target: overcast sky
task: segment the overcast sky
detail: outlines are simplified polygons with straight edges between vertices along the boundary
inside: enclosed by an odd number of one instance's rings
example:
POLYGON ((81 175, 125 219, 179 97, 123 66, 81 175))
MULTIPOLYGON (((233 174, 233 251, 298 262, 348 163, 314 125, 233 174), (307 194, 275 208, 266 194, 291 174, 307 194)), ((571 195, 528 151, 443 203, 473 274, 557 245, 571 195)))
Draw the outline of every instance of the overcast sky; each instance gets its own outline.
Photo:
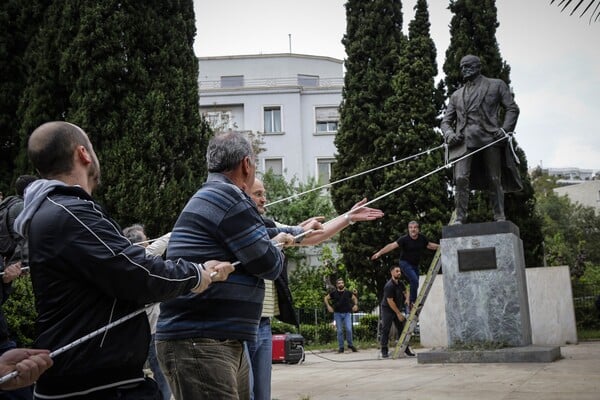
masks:
MULTIPOLYGON (((502 57, 511 67, 511 82, 521 113, 516 130, 517 138, 527 157, 529 168, 542 164, 545 168, 574 167, 600 170, 600 54, 598 48, 600 22, 589 24, 589 18, 580 18, 563 13, 548 0, 498 0, 497 4, 499 27, 496 35, 502 57)), ((197 57, 212 56, 290 52, 290 35, 292 53, 327 56, 342 59, 346 56, 341 40, 345 32, 345 0, 194 0, 197 34, 194 47, 197 57)), ((449 44, 449 26, 451 15, 447 8, 448 0, 429 0, 429 7, 432 37, 438 50, 438 70, 442 68, 445 52, 449 44)), ((414 15, 414 0, 402 1, 405 29, 414 15)))

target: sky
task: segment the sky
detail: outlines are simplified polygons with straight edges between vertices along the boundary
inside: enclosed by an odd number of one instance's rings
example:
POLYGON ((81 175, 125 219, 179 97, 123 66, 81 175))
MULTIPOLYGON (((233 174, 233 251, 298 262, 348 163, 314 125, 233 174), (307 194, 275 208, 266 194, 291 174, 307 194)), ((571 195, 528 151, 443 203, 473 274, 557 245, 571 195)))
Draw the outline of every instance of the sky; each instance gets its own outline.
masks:
MULTIPOLYGON (((521 112, 515 132, 518 142, 525 152, 530 168, 540 165, 546 168, 575 167, 600 171, 600 52, 597 45, 600 34, 600 21, 590 24, 589 17, 570 16, 548 0, 496 0, 497 16, 499 24, 496 35, 502 57, 511 68, 511 85, 521 112)), ((341 42, 346 26, 344 0, 194 0, 197 32, 194 47, 197 57, 279 53, 291 52, 346 59, 345 49, 341 42)), ((452 15, 447 8, 448 0, 429 0, 429 7, 432 38, 437 48, 438 80, 443 78, 442 68, 445 53, 450 41, 449 25, 452 15)), ((405 32, 409 21, 413 19, 415 0, 402 1, 405 32)))

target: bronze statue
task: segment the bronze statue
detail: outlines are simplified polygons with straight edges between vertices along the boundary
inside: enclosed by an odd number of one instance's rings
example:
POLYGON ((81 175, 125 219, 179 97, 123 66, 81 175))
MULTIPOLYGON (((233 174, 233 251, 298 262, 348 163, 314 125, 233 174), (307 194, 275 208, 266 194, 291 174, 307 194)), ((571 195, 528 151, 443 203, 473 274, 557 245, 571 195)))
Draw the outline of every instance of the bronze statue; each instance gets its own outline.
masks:
MULTIPOLYGON (((488 78, 480 74, 481 66, 480 59, 472 54, 461 58, 460 67, 465 84, 451 95, 450 100, 441 124, 441 128, 449 147, 449 157, 451 161, 483 147, 513 132, 519 115, 519 109, 506 83, 499 79, 488 78), (505 113, 502 126, 499 122, 499 112, 502 106, 505 113)), ((466 222, 470 190, 489 190, 495 221, 502 221, 506 219, 504 211, 504 193, 522 190, 522 185, 513 154, 505 139, 459 161, 454 166, 456 225, 466 222)))

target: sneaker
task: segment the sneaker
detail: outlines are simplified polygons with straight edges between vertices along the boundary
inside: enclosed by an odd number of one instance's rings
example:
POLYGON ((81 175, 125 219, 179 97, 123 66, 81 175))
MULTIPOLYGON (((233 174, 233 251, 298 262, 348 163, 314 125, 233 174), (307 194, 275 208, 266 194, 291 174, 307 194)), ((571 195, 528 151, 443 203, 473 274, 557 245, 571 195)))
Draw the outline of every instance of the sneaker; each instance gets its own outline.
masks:
POLYGON ((344 349, 343 348, 339 348, 338 351, 338 353, 344 353, 344 349))
POLYGON ((415 353, 411 351, 411 349, 407 346, 405 350, 405 354, 410 357, 415 357, 416 355, 415 353))
POLYGON ((357 352, 357 350, 354 346, 350 346, 349 344, 348 348, 353 352, 357 352))
POLYGON ((387 347, 382 347, 381 352, 381 357, 384 358, 389 358, 389 354, 388 351, 389 351, 387 347))

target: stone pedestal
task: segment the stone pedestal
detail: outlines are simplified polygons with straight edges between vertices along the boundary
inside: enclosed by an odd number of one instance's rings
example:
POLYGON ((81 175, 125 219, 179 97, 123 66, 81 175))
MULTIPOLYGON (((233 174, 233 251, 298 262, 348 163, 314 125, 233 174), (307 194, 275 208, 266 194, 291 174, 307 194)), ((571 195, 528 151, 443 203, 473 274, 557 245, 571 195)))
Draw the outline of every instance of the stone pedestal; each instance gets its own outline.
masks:
POLYGON ((444 227, 441 243, 442 262, 449 347, 462 347, 468 349, 471 345, 480 346, 527 346, 531 344, 531 331, 522 241, 519 239, 519 228, 510 221, 457 225, 444 227))

